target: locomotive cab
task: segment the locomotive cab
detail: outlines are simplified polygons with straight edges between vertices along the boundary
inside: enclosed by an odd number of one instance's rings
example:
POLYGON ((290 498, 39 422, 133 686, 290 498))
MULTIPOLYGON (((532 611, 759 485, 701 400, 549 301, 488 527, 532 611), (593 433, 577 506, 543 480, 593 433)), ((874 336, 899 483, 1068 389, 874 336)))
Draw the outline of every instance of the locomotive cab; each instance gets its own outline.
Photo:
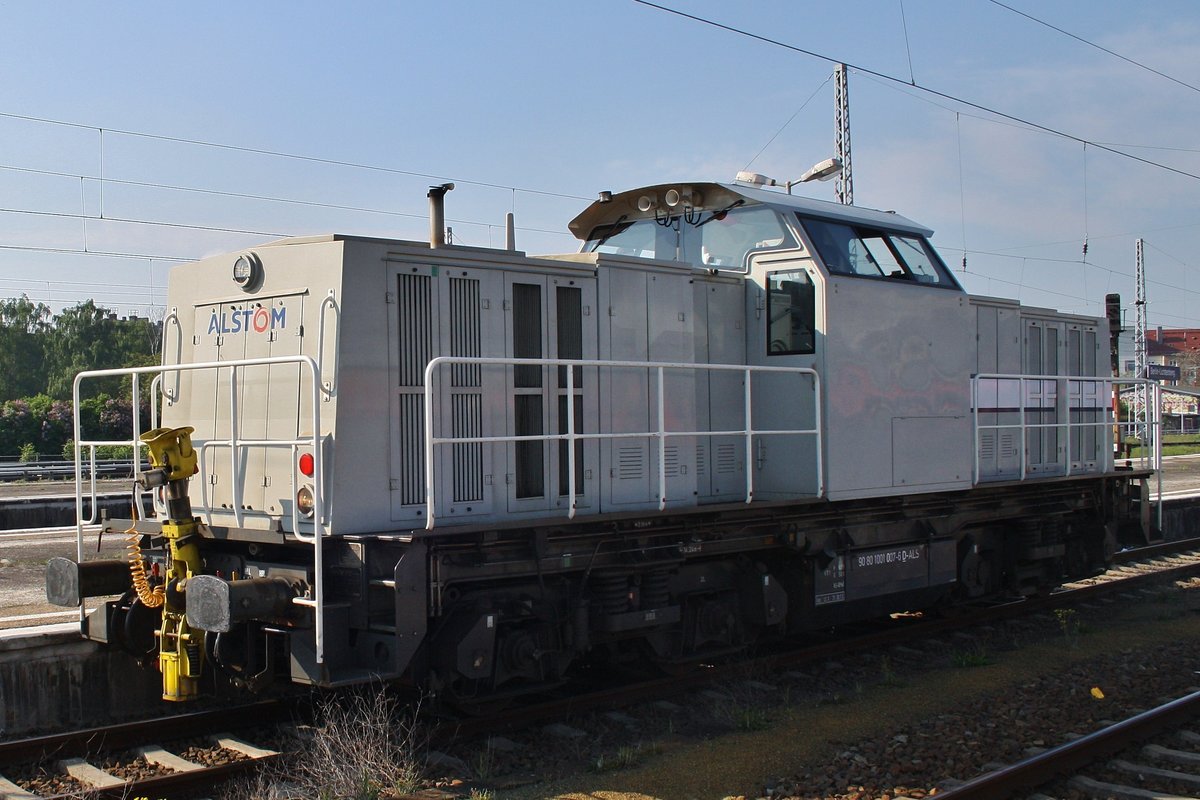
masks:
MULTIPOLYGON (((952 332, 972 328, 974 313, 963 290, 927 240, 932 232, 896 214, 825 203, 743 185, 706 185, 658 186, 619 194, 595 204, 571 224, 575 232, 588 231, 583 250, 684 260, 715 275, 737 275, 745 292, 739 327, 705 326, 696 330, 710 342, 717 336, 740 340, 745 364, 811 366, 823 376, 824 454, 829 498, 840 499, 969 487, 972 478, 970 385, 962 378, 972 372, 976 355, 972 341, 952 332)), ((756 459, 762 474, 757 490, 762 497, 792 497, 815 471, 814 442, 764 442, 756 459)), ((779 416, 774 402, 755 408, 756 417, 764 420, 779 416)), ((820 494, 809 480, 809 492, 820 494)))

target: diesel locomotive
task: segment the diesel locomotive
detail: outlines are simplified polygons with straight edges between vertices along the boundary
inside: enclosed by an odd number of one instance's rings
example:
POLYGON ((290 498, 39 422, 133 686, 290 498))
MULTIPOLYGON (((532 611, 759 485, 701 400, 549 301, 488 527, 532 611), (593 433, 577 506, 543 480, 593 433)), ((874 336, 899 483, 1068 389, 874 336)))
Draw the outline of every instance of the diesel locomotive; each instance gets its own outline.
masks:
MULTIPOLYGON (((560 256, 448 244, 443 235, 445 185, 430 188, 430 242, 333 235, 286 239, 177 267, 171 274, 161 367, 80 374, 75 389, 96 377, 154 375, 154 420, 134 419, 134 436, 151 460, 135 492, 155 510, 142 519, 104 521, 130 541, 127 560, 85 560, 82 535, 77 559, 55 559, 47 569, 48 597, 65 607, 114 594, 81 619, 83 636, 132 648, 162 672, 165 700, 299 683, 328 687, 379 679, 406 680, 462 704, 507 697, 554 686, 582 659, 649 660, 668 666, 732 655, 752 645, 890 612, 1035 593, 1100 570, 1120 544, 1150 538, 1146 465, 1115 464, 1109 321, 967 294, 929 242, 932 231, 896 213, 815 201, 746 182, 658 184, 601 196, 569 224, 581 250, 560 256)), ((97 441, 76 429, 77 456, 84 461, 97 441)))

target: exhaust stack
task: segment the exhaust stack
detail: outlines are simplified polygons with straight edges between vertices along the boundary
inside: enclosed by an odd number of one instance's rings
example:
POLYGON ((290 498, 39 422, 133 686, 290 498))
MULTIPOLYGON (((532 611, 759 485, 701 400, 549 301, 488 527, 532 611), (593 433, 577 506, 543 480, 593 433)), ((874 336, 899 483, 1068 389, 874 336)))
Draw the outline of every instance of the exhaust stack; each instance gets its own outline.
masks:
POLYGON ((446 245, 445 232, 444 197, 447 192, 454 189, 454 183, 446 183, 429 187, 428 193, 430 213, 430 249, 434 249, 446 245))

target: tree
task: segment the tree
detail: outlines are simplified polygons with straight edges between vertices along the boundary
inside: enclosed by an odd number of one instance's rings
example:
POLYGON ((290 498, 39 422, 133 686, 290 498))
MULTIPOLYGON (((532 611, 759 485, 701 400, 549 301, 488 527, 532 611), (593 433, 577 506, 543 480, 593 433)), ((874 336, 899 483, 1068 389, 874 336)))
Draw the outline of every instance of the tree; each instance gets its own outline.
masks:
MULTIPOLYGON (((71 399, 75 375, 80 371, 154 365, 160 361, 157 353, 161 327, 146 318, 118 319, 116 314, 88 300, 65 310, 54 318, 53 326, 49 330, 46 346, 48 382, 47 392, 56 399, 71 399)), ((118 397, 129 397, 130 381, 126 378, 91 379, 81 386, 82 398, 103 394, 118 397)), ((148 380, 143 383, 143 391, 148 391, 148 380)))
POLYGON ((1200 385, 1200 350, 1181 348, 1171 361, 1180 367, 1181 374, 1179 384, 1185 386, 1193 386, 1200 385))
MULTIPOLYGON (((161 324, 144 318, 117 319, 117 315, 89 300, 52 317, 49 308, 24 297, 0 301, 0 454, 14 455, 27 445, 43 454, 58 454, 73 435, 71 400, 75 375, 81 371, 157 364, 161 324)), ((118 440, 130 437, 130 381, 126 378, 91 379, 81 386, 81 418, 85 439, 118 440)), ((145 420, 150 402, 149 376, 141 384, 140 404, 145 420)))
POLYGON ((35 395, 46 391, 45 349, 46 335, 50 327, 51 311, 45 304, 33 303, 26 295, 16 298, 0 300, 0 395, 0 402, 35 395))

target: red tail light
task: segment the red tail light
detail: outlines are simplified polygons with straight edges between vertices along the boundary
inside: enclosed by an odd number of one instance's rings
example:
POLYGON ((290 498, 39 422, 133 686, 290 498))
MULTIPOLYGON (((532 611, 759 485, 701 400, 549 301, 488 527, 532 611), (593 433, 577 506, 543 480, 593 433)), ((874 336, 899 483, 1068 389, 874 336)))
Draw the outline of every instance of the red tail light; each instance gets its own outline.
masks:
POLYGON ((314 476, 315 461, 313 455, 309 453, 304 453, 299 456, 298 465, 299 469, 302 474, 310 478, 314 476))

